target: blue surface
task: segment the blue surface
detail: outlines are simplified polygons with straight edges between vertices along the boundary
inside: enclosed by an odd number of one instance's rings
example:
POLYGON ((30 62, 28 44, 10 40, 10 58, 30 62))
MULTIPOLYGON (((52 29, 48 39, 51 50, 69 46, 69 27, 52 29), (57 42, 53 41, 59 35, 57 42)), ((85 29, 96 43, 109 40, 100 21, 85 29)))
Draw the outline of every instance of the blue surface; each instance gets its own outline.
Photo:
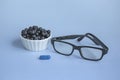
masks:
POLYGON ((120 0, 0 0, 0 80, 120 80, 120 25, 120 0), (107 55, 105 55, 103 59, 99 62, 95 62, 84 60, 80 58, 79 57, 79 53, 78 51, 74 51, 74 55, 68 57, 60 55, 54 52, 50 44, 49 45, 48 49, 40 52, 32 52, 25 49, 24 48, 21 43, 19 38, 20 32, 23 28, 30 26, 31 25, 36 25, 41 26, 52 31, 52 35, 55 36, 65 35, 72 34, 83 34, 87 32, 90 32, 94 34, 102 40, 109 48, 110 49, 107 55), (49 55, 51 55, 51 59, 46 61, 39 60, 39 56, 44 54, 49 55))

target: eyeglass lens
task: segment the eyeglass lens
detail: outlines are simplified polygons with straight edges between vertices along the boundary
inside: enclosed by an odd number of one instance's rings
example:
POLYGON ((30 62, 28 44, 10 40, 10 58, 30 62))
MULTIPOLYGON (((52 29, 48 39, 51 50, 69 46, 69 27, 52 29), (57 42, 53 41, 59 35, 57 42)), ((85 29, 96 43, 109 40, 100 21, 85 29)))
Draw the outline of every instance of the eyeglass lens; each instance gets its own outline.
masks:
POLYGON ((70 45, 62 42, 59 42, 55 41, 54 44, 55 49, 59 52, 63 54, 71 54, 71 53, 73 49, 74 48, 70 45))
POLYGON ((87 48, 83 47, 85 48, 81 48, 81 52, 83 57, 89 59, 94 59, 92 60, 100 59, 102 55, 102 50, 91 48, 85 47, 87 48))

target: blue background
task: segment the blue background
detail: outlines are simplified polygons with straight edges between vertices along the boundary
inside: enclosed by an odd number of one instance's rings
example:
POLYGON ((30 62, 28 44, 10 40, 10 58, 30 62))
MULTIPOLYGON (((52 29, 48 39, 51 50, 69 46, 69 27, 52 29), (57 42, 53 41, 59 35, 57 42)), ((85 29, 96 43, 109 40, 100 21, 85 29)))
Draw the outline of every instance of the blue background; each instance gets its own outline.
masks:
MULTIPOLYGON (((120 0, 0 0, 0 80, 55 80, 120 80, 120 46, 120 0), (109 48, 110 49, 107 55, 105 55, 103 59, 100 61, 96 62, 84 60, 80 58, 78 58, 73 55, 69 57, 63 56, 58 54, 53 51, 51 46, 49 43, 49 48, 43 51, 39 52, 32 52, 25 49, 23 47, 20 41, 19 34, 20 36, 20 31, 24 28, 29 26, 32 25, 36 25, 41 26, 52 31, 52 35, 55 36, 74 34, 85 34, 86 32, 90 32, 94 34, 102 40, 109 48), (51 59, 47 61, 42 61, 38 59, 41 54, 49 54, 51 55, 51 59)), ((79 54, 79 52, 75 50, 74 54, 79 54)))

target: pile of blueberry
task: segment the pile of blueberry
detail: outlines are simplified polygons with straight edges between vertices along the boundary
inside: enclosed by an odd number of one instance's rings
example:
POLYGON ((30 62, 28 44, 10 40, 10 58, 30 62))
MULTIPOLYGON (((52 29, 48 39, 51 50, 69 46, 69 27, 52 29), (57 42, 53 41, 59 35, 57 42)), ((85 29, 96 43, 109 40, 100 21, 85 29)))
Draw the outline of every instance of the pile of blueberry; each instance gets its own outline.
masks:
POLYGON ((34 40, 41 40, 49 37, 51 33, 51 31, 49 30, 45 30, 44 28, 36 26, 30 26, 29 28, 25 28, 24 30, 21 31, 22 38, 23 37, 27 39, 34 40))

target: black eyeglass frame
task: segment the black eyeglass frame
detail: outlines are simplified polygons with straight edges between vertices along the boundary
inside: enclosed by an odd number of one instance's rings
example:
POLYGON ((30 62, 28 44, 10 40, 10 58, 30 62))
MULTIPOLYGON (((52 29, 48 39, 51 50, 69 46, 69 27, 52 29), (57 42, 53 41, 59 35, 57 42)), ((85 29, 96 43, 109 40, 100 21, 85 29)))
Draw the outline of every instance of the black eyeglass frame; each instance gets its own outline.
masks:
POLYGON ((66 36, 54 37, 51 39, 51 43, 53 46, 54 50, 58 53, 63 55, 68 56, 72 55, 74 50, 77 49, 79 52, 82 58, 87 60, 96 61, 101 60, 106 53, 107 55, 108 49, 108 47, 99 39, 94 35, 90 33, 86 33, 85 35, 70 35, 66 36), (100 58, 98 59, 89 59, 83 56, 81 49, 82 48, 90 48, 97 49, 102 51, 102 54, 100 58), (100 45, 102 48, 95 47, 89 46, 77 46, 71 43, 64 41, 61 40, 74 39, 78 38, 77 39, 77 41, 81 41, 84 37, 86 37, 93 41, 96 45, 100 45), (60 52, 56 50, 55 45, 54 46, 55 41, 58 42, 60 42, 71 45, 73 47, 71 53, 69 54, 65 54, 60 52))

